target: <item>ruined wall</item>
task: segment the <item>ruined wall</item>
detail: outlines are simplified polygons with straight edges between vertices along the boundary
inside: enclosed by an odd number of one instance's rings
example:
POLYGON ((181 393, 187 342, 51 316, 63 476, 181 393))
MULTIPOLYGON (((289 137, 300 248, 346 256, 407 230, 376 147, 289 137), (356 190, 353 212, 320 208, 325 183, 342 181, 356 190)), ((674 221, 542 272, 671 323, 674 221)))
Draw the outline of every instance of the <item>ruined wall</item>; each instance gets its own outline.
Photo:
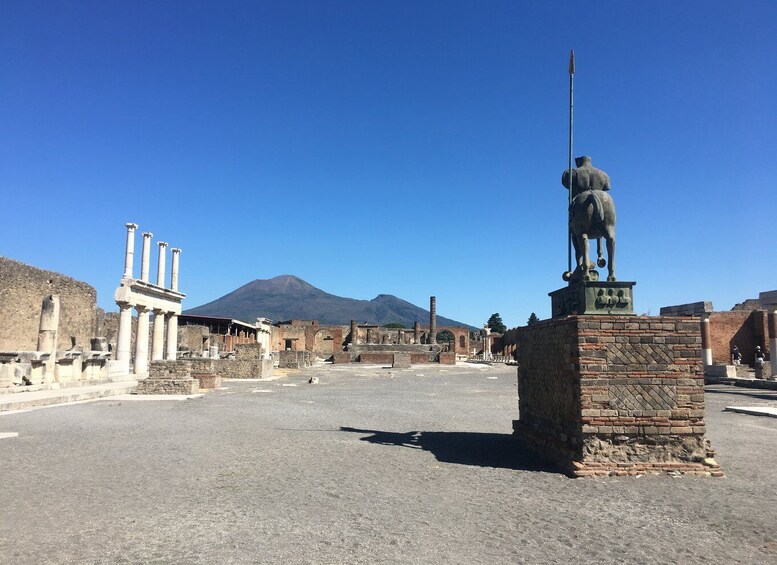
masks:
MULTIPOLYGON (((207 326, 191 325, 178 326, 178 351, 190 351, 196 353, 200 353, 208 349, 210 334, 207 326)), ((149 332, 153 337, 153 323, 149 332)))
POLYGON ((78 345, 88 348, 90 338, 98 333, 98 310, 96 304, 96 290, 90 285, 61 274, 36 268, 11 259, 0 257, 0 350, 36 350, 41 306, 44 297, 53 294, 60 294, 60 316, 58 340, 58 349, 62 350, 70 348, 70 336, 75 336, 78 345))

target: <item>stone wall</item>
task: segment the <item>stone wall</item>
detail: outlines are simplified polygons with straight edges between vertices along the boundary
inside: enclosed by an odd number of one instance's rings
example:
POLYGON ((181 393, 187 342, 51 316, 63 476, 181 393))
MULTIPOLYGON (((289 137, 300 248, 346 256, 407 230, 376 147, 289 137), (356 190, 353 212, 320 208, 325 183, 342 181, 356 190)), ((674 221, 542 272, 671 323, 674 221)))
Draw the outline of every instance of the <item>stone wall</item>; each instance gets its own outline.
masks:
POLYGON ((518 379, 520 419, 513 423, 516 435, 564 466, 574 476, 599 475, 633 475, 671 471, 703 475, 722 475, 705 440, 703 377, 701 363, 701 338, 698 318, 687 317, 630 317, 574 316, 537 323, 518 332, 518 379))
POLYGON ((57 349, 64 350, 71 347, 70 336, 75 336, 77 344, 88 349, 90 338, 98 333, 98 310, 96 304, 96 290, 90 285, 61 274, 36 268, 8 258, 0 257, 0 350, 11 351, 25 350, 36 350, 42 300, 48 295, 60 294, 60 316, 57 349))
POLYGON ((312 366, 313 361, 313 357, 311 353, 306 351, 280 351, 279 360, 279 368, 296 369, 308 367, 312 366))

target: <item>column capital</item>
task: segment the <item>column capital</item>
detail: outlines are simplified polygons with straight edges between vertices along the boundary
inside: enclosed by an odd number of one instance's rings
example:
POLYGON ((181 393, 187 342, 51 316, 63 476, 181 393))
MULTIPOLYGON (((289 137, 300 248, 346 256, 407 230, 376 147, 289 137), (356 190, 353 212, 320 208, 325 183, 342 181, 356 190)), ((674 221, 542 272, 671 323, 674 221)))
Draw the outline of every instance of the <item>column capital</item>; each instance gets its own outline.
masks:
POLYGON ((142 314, 152 311, 149 307, 141 305, 135 305, 135 309, 137 310, 138 314, 142 314))
POLYGON ((151 232, 142 232, 142 236, 145 238, 151 238, 153 237, 153 233, 151 232))
POLYGON ((157 244, 160 248, 167 247, 168 245, 168 243, 163 241, 161 241, 157 242, 157 244))
POLYGON ((130 222, 131 223, 126 223, 126 227, 129 231, 133 231, 138 228, 138 225, 134 223, 130 222))
POLYGON ((180 253, 181 251, 181 249, 179 248, 171 248, 171 253, 176 254, 180 253))

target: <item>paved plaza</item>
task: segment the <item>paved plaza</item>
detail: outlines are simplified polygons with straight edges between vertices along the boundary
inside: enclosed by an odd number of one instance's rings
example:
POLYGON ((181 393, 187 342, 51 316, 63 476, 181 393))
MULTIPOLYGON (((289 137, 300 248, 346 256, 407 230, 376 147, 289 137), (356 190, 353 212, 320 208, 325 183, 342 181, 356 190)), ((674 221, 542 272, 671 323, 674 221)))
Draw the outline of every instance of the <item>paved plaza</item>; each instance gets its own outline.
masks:
POLYGON ((726 406, 777 406, 777 392, 714 386, 706 390, 708 434, 726 478, 663 477, 568 479, 532 456, 509 436, 518 405, 513 367, 461 364, 454 367, 416 366, 408 370, 356 366, 319 366, 269 381, 225 381, 224 388, 192 399, 121 397, 0 415, 0 501, 0 563, 322 563, 570 563, 760 563, 777 562, 777 419, 723 411, 726 406), (319 377, 319 384, 307 384, 311 375, 319 377))

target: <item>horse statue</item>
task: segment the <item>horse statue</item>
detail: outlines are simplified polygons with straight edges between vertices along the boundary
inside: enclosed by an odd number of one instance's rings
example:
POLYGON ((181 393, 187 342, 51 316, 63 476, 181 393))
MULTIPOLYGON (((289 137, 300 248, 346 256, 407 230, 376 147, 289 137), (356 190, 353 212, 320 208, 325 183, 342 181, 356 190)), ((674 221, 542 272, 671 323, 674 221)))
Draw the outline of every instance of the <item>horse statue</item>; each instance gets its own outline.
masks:
POLYGON ((594 268, 589 256, 589 240, 594 237, 597 241, 597 265, 601 267, 608 266, 608 281, 615 281, 615 226, 616 216, 614 203, 608 192, 610 188, 610 177, 603 171, 592 166, 590 157, 582 156, 575 159, 576 169, 572 169, 570 183, 570 171, 565 171, 562 177, 562 185, 572 190, 572 199, 569 208, 569 226, 576 257, 576 267, 574 271, 564 273, 564 279, 572 282, 598 280, 598 273, 594 268), (607 254, 607 261, 604 260, 601 247, 601 238, 606 240, 607 254))

